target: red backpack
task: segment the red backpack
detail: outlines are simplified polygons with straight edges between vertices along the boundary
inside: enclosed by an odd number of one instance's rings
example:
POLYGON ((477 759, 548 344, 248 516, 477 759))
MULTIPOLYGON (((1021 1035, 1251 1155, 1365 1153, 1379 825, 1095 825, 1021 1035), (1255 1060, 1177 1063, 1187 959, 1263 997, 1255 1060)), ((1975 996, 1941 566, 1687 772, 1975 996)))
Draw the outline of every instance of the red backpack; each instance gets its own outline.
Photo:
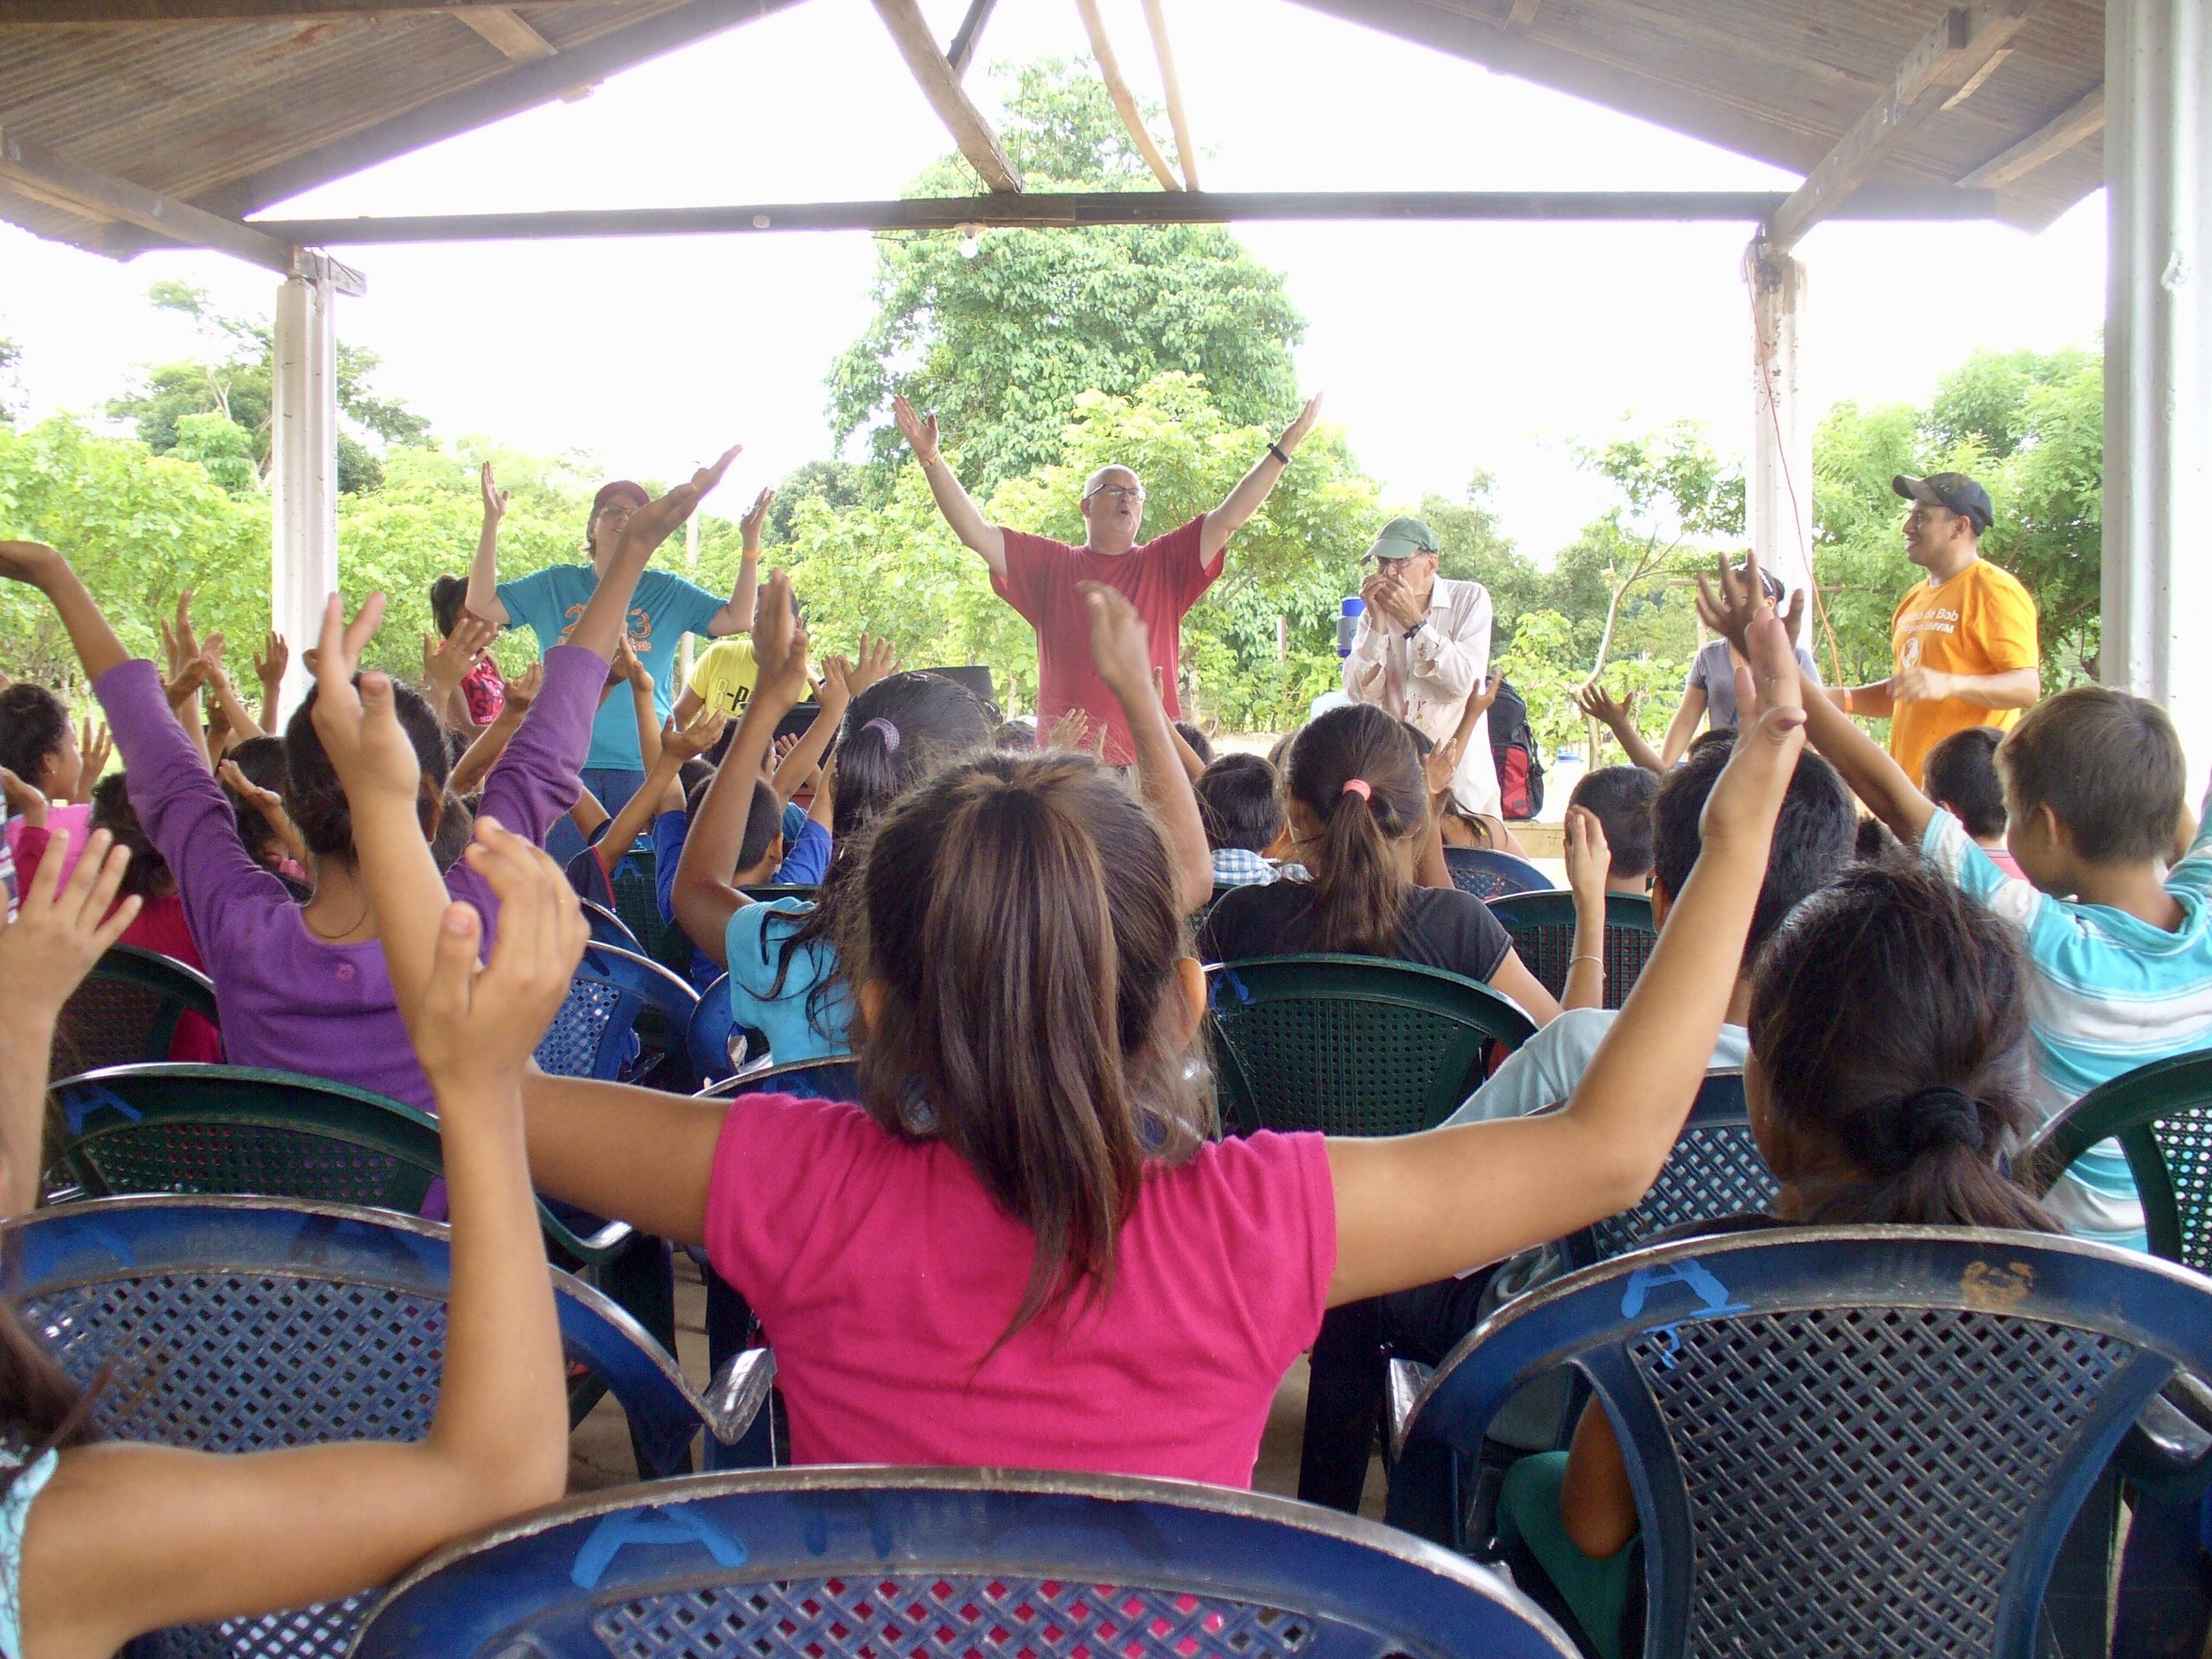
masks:
POLYGON ((1502 818, 1513 821, 1531 821, 1542 810, 1544 772, 1525 701, 1508 681, 1502 681, 1487 718, 1494 764, 1502 796, 1502 818))

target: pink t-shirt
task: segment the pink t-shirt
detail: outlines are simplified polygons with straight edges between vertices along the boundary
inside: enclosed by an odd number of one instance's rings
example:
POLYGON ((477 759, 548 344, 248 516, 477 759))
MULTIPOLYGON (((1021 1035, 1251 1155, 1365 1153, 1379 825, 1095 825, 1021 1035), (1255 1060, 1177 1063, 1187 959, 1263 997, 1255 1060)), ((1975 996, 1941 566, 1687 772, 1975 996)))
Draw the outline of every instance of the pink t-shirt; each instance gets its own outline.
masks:
POLYGON ((989 1466, 1159 1476, 1248 1487, 1272 1398, 1285 1371, 1317 1333, 1337 1253, 1333 1191, 1322 1136, 1261 1134, 1209 1144, 1181 1167, 1155 1167, 1119 1235, 1114 1290, 1102 1305, 1081 1298, 1046 1311, 992 1354, 1025 1291, 1033 1260, 1033 1234, 996 1206, 964 1160, 941 1141, 910 1142, 886 1133, 854 1105, 764 1095, 738 1102, 725 1118, 708 1198, 705 1238, 714 1266, 757 1312, 775 1352, 796 1463, 989 1466))
POLYGON ((1095 580, 1126 595, 1147 626, 1152 665, 1165 672, 1165 704, 1171 718, 1180 716, 1178 686, 1181 618, 1222 572, 1223 554, 1208 562, 1201 557, 1203 514, 1122 556, 1108 556, 1020 531, 1003 530, 1006 574, 993 577, 993 586, 1035 629, 1039 655, 1038 733, 1041 745, 1069 707, 1080 707, 1108 732, 1103 757, 1117 765, 1133 759, 1129 728, 1118 701, 1096 673, 1090 651, 1088 618, 1078 583, 1095 580))

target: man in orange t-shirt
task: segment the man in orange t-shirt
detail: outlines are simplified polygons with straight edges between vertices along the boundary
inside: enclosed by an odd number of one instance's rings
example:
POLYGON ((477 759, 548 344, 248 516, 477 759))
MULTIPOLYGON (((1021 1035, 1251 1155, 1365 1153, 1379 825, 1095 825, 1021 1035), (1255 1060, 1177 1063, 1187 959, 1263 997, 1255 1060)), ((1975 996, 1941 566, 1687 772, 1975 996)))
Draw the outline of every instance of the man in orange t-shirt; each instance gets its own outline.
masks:
POLYGON ((1955 732, 1984 725, 2007 728, 2040 695, 2037 610, 2032 598, 2015 576, 1981 558, 1978 541, 1994 517, 1985 488, 1963 473, 1941 472, 1921 477, 1900 474, 1893 480, 1895 492, 1913 504, 1902 526, 1909 557, 1928 573, 1901 599, 1893 620, 1893 674, 1884 682, 1830 690, 1829 696, 1847 713, 1892 719, 1890 753, 1918 787, 1928 750, 1955 732))

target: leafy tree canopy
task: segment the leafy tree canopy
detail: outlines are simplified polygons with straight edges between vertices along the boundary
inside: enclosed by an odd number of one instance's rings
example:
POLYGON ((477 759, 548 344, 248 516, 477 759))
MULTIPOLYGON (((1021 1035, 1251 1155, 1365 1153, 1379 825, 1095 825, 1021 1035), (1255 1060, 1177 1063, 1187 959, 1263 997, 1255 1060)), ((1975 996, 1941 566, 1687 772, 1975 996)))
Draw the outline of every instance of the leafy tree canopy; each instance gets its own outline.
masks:
MULTIPOLYGON (((968 487, 981 493, 1062 458, 1064 434, 1083 392, 1129 396, 1163 373, 1199 374, 1233 426, 1277 426, 1296 410, 1298 390, 1290 351, 1304 331, 1280 276, 1253 259, 1228 230, 1217 227, 1110 227, 1076 231, 988 229, 970 247, 950 232, 879 238, 875 321, 836 361, 829 376, 831 422, 840 442, 867 428, 874 457, 889 462, 902 449, 887 411, 895 391, 940 414, 968 487)), ((1149 188, 1150 179, 1091 65, 1048 59, 1018 71, 999 131, 1003 145, 1033 191, 1149 188)), ((949 157, 923 173, 910 195, 970 195, 977 188, 964 162, 949 157)))

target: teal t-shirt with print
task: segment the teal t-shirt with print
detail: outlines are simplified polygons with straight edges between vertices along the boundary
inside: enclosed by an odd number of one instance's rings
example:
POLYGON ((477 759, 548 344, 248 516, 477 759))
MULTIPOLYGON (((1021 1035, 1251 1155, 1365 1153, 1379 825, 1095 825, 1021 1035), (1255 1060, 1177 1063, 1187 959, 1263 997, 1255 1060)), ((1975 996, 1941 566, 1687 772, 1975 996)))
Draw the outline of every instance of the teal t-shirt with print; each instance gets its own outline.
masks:
MULTIPOLYGON (((649 567, 641 574, 627 614, 629 643, 653 678, 657 713, 665 722, 673 703, 673 680, 682 635, 687 633, 703 634, 726 601, 679 577, 649 567)), ((556 565, 498 585, 497 593, 512 625, 531 628, 542 652, 568 639, 597 586, 598 572, 588 564, 556 565)), ((643 771, 632 699, 619 692, 605 700, 595 720, 587 768, 643 771)))

